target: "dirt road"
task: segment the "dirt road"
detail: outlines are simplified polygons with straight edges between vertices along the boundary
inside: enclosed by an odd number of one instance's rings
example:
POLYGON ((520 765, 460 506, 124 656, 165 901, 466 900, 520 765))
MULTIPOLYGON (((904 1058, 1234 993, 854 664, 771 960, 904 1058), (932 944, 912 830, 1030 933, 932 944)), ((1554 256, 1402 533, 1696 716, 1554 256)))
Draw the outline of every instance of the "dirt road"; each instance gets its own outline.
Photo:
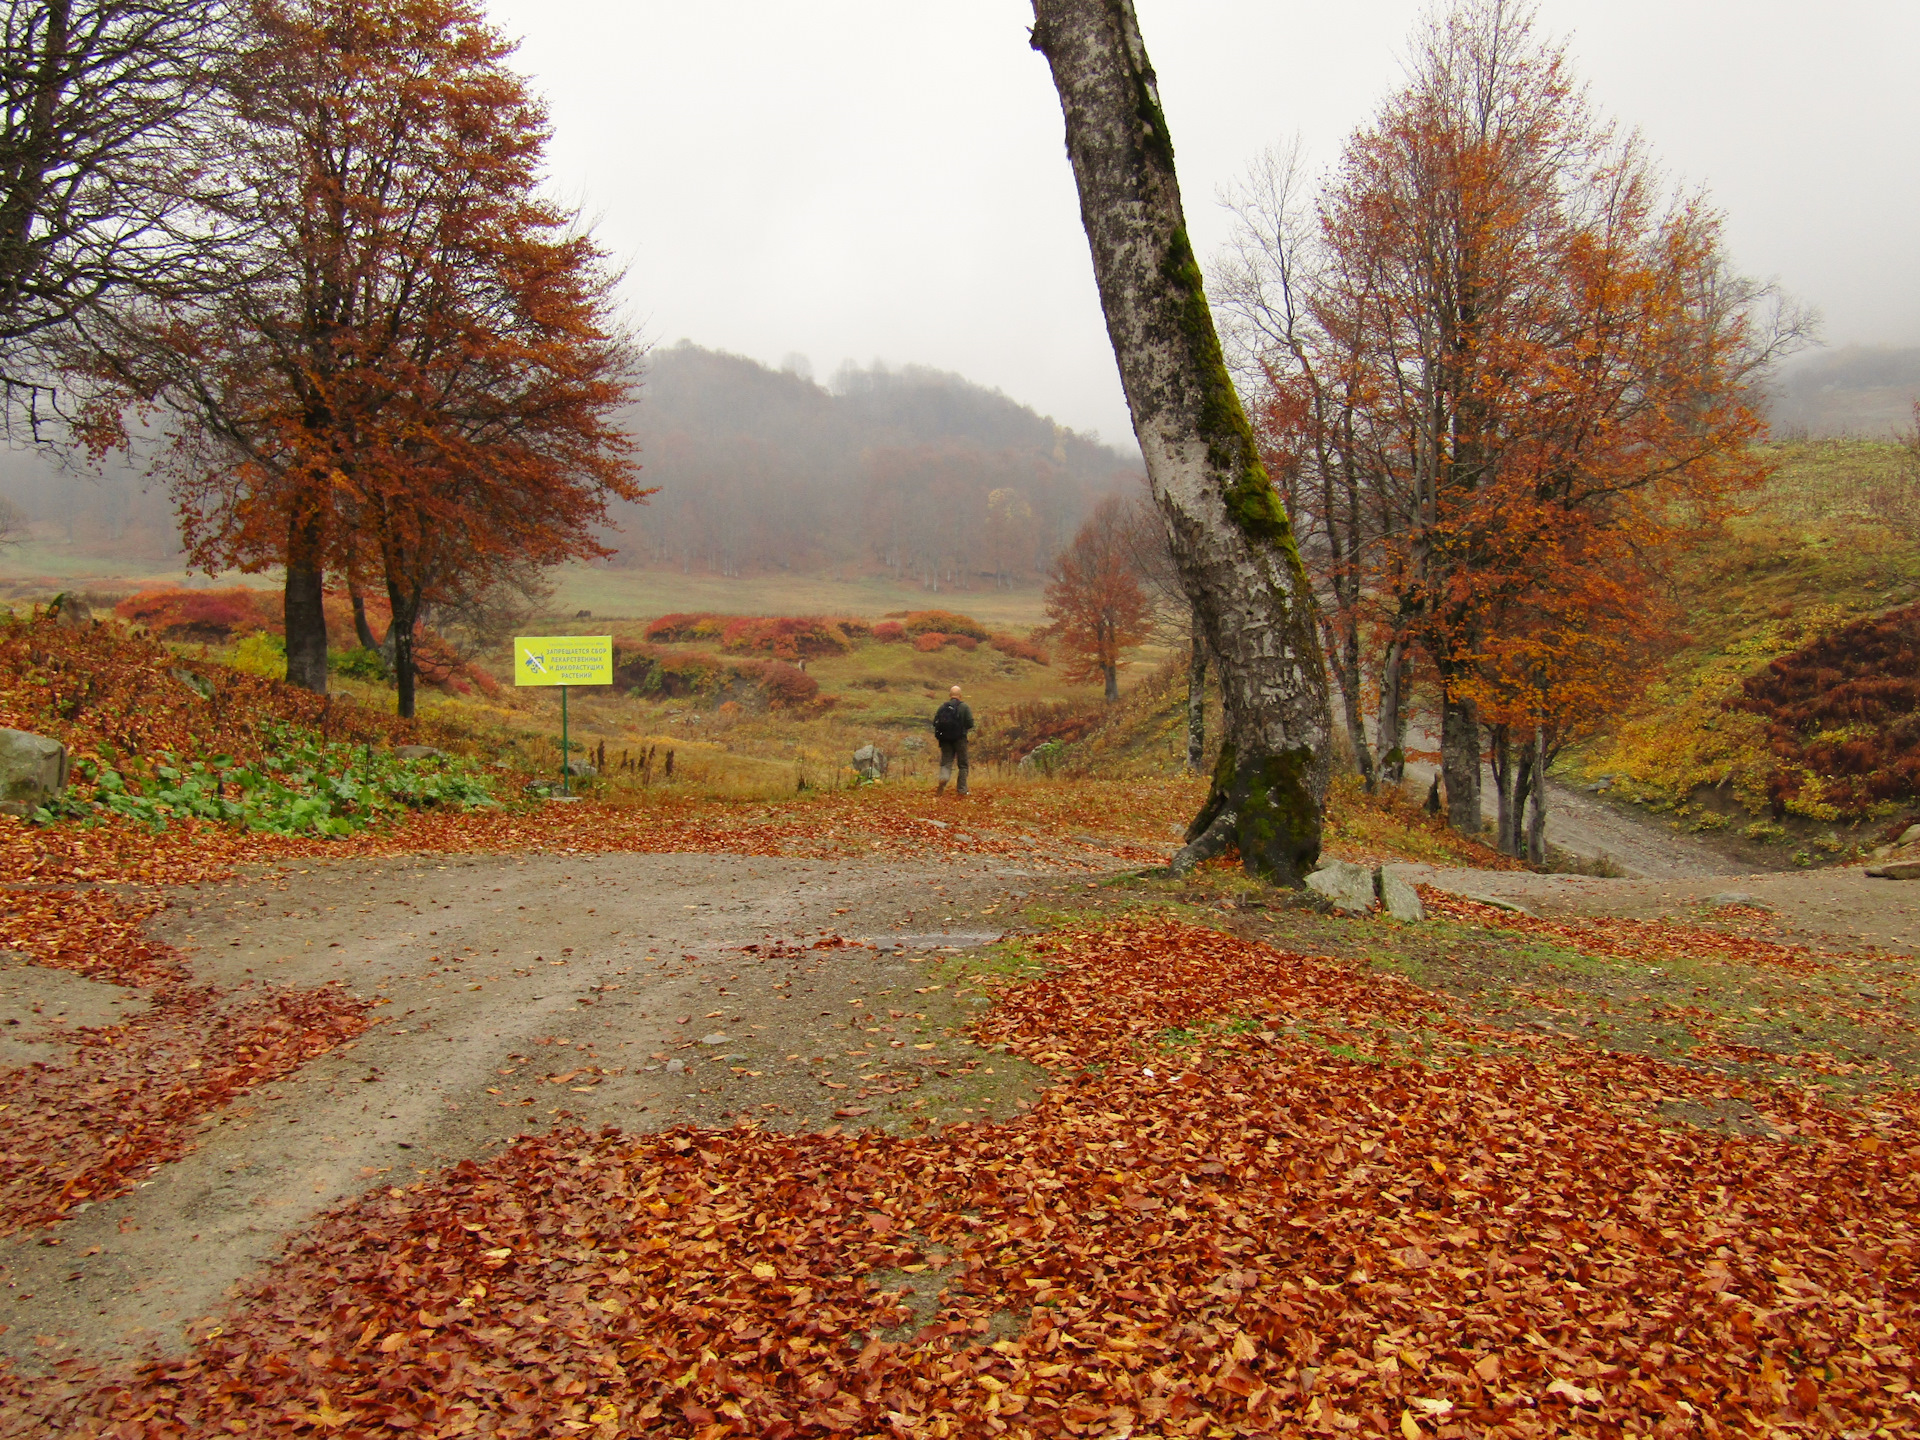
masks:
MULTIPOLYGON (((819 1128, 844 1119, 897 1124, 1008 1113, 1040 1071, 976 1049, 952 1032, 976 1002, 937 973, 943 952, 996 937, 1009 905, 1071 902, 1087 878, 959 858, 909 865, 681 855, 510 858, 439 856, 396 862, 345 862, 180 892, 156 928, 189 957, 195 975, 245 999, 266 986, 344 985, 376 1006, 371 1031, 217 1115, 191 1152, 122 1198, 84 1207, 52 1236, 29 1232, 0 1249, 5 1351, 39 1364, 77 1347, 91 1355, 179 1344, 183 1327, 214 1312, 232 1287, 329 1205, 382 1183, 401 1184, 560 1121, 645 1131, 686 1119, 717 1126, 748 1115, 767 1124, 819 1128)), ((102 1023, 129 992, 57 972, 18 967, 0 977, 0 1003, 28 1016, 20 1058, 58 1058, 58 1023, 102 1023)))
MULTIPOLYGON (((685 854, 422 858, 318 865, 177 892, 156 930, 185 953, 196 980, 218 985, 238 1004, 270 987, 340 984, 375 1007, 369 1032, 220 1112, 181 1160, 160 1167, 130 1195, 84 1207, 50 1234, 31 1231, 0 1247, 0 1349, 34 1365, 66 1355, 178 1349, 185 1331, 215 1315, 233 1288, 329 1207, 375 1186, 403 1184, 562 1121, 642 1131, 684 1121, 721 1126, 747 1118, 778 1127, 923 1123, 1009 1115, 1044 1079, 1022 1061, 976 1049, 956 1033, 984 997, 962 990, 950 953, 989 942, 1027 905, 1066 909, 1087 902, 1091 876, 988 857, 819 861, 685 854)), ((1920 885, 1865 880, 1857 869, 1735 878, 1608 879, 1405 867, 1402 873, 1458 892, 1508 898, 1542 914, 1694 915, 1730 890, 1770 905, 1787 937, 1920 951, 1920 885)), ((0 967, 0 1018, 11 1018, 6 1063, 59 1062, 61 1027, 109 1023, 143 1004, 137 993, 32 966, 0 967)))

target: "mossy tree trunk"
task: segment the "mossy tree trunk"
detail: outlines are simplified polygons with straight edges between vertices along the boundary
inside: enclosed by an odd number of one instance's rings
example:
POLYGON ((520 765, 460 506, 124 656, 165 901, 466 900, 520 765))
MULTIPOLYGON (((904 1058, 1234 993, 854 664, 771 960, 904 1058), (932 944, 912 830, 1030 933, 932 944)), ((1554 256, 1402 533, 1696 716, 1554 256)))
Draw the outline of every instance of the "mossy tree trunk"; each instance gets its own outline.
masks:
POLYGON ((1190 659, 1187 700, 1187 765, 1190 772, 1197 775, 1204 771, 1206 741, 1205 694, 1207 659, 1204 628, 1196 607, 1192 612, 1190 624, 1190 659))
POLYGON ((1319 856, 1332 720, 1311 592, 1282 503, 1259 460, 1250 426, 1226 369, 1185 224, 1169 136, 1131 0, 1035 0, 1034 46, 1048 58, 1065 117, 1067 143, 1107 325, 1154 496, 1183 585, 1198 614, 1222 692, 1226 720, 1209 796, 1174 863, 1176 871, 1236 843, 1247 870, 1279 883, 1299 884, 1319 856))

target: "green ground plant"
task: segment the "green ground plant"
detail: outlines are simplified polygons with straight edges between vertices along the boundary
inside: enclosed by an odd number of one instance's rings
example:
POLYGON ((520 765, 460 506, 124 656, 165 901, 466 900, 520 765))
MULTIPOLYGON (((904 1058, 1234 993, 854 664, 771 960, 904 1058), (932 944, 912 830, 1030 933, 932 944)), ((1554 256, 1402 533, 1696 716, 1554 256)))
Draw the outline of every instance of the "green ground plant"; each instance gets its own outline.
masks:
POLYGON ((466 761, 452 757, 402 758, 382 749, 327 741, 291 726, 274 726, 270 732, 267 758, 251 765, 235 765, 225 756, 188 760, 168 753, 122 769, 110 761, 80 761, 78 780, 56 802, 37 808, 32 819, 40 825, 71 817, 90 822, 117 815, 156 831, 192 819, 244 824, 249 829, 281 835, 345 836, 407 811, 439 806, 470 808, 496 804, 490 781, 466 761))

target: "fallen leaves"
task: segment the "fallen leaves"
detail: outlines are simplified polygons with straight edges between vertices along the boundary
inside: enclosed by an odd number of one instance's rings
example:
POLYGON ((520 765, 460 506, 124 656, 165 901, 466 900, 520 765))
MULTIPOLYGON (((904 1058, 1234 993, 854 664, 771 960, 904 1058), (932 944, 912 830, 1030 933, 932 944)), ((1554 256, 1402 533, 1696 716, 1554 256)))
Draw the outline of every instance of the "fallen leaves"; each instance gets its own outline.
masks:
POLYGON ((983 1436, 1004 1433, 1651 1433, 1899 1430, 1920 1425, 1909 1369, 1915 1349, 1916 1102, 1883 1097, 1878 1120, 1787 1090, 1748 1095, 1791 1142, 1659 1125, 1650 1106, 1721 1082, 1656 1060, 1529 1044, 1478 1026, 1411 984, 1171 922, 1138 921, 1041 938, 1045 977, 1004 989, 978 1035, 1060 1067, 1060 1082, 1016 1123, 952 1127, 928 1138, 681 1131, 646 1137, 563 1131, 341 1208, 262 1280, 225 1329, 184 1360, 15 1384, 0 1426, 72 1435, 208 1434, 244 1417, 249 1433, 612 1434, 983 1436))
POLYGON ((105 892, 38 890, 0 892, 0 947, 20 951, 35 963, 142 991, 150 1008, 120 1024, 63 1031, 58 1038, 71 1048, 67 1059, 0 1071, 0 1113, 5 1123, 4 1151, 0 1151, 0 1235, 56 1221, 75 1207, 117 1195, 188 1148, 191 1127, 242 1093, 286 1074, 365 1028, 365 1007, 338 988, 272 990, 256 997, 189 982, 188 970, 171 948, 146 936, 143 926, 161 905, 129 902, 105 892))

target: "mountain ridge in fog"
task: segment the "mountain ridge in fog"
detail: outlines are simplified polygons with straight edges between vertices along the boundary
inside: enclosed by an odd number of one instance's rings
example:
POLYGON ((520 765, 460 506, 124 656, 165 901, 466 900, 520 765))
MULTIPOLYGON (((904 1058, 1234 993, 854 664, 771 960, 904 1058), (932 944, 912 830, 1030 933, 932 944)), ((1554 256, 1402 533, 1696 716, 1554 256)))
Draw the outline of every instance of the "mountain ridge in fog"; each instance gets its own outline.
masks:
POLYGON ((888 572, 935 587, 1023 583, 1036 579, 1101 496, 1140 482, 1139 458, 1072 431, 999 392, 931 367, 842 366, 825 386, 800 373, 684 342, 651 353, 641 397, 627 421, 641 442, 642 483, 659 488, 645 506, 620 506, 617 565, 649 565, 728 575, 823 567, 888 572))

